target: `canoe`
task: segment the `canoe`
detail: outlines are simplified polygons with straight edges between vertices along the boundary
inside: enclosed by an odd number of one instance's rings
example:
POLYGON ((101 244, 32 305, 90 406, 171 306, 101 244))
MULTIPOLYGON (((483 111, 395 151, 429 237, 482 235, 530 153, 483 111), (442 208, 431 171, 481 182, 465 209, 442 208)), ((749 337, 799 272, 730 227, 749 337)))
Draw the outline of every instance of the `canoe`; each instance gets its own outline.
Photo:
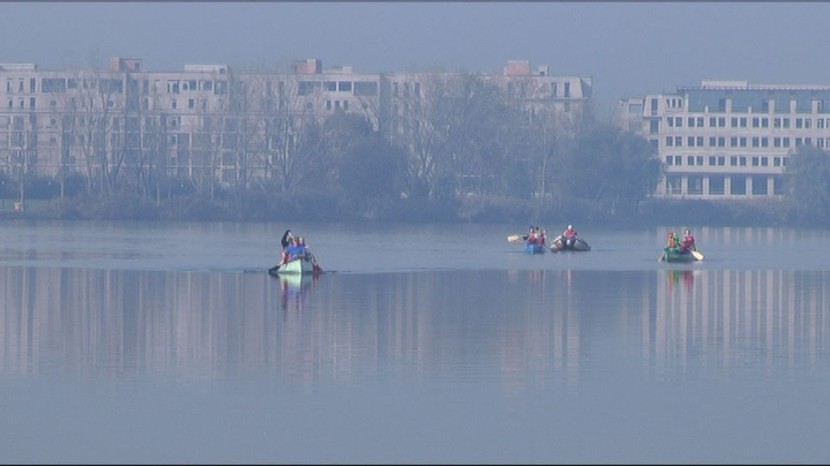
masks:
POLYGON ((665 250, 661 260, 668 262, 683 263, 688 263, 693 262, 697 260, 702 260, 703 256, 698 252, 696 256, 692 251, 681 252, 683 253, 673 250, 665 250))
POLYGON ((591 249, 590 245, 584 240, 578 237, 574 241, 570 243, 566 243, 563 239, 562 235, 554 238, 550 245, 551 252, 570 251, 590 251, 591 249))
POLYGON ((310 274, 316 273, 312 262, 307 258, 296 258, 284 264, 280 265, 279 264, 269 269, 268 273, 274 276, 285 274, 297 275, 310 274))
POLYGON ((529 254, 541 254, 546 252, 546 248, 544 244, 538 244, 526 243, 525 246, 525 252, 529 254))

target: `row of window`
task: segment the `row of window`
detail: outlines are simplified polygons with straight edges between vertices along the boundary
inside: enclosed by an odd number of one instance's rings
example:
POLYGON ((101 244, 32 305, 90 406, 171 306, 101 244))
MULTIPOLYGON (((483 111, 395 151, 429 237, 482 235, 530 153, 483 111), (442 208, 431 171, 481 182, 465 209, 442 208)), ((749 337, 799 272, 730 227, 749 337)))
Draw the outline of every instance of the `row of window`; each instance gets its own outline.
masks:
MULTIPOLYGON (((830 147, 830 138, 792 137, 780 137, 756 136, 752 137, 740 136, 732 136, 728 138, 721 136, 709 136, 708 139, 701 136, 685 136, 685 147, 724 147, 783 148, 798 147, 802 145, 812 145, 815 140, 815 145, 820 148, 830 147)), ((664 140, 667 147, 684 147, 684 136, 666 136, 664 140)))
MULTIPOLYGON (((780 128, 787 129, 793 127, 797 129, 811 129, 815 120, 815 127, 821 129, 826 128, 830 128, 830 118, 810 118, 798 117, 794 118, 784 117, 733 117, 729 118, 721 116, 722 117, 708 117, 708 128, 769 128, 772 121, 772 128, 780 128)), ((700 115, 696 117, 685 117, 686 126, 690 128, 701 128, 705 127, 706 119, 700 115)), ((666 117, 666 125, 671 128, 679 128, 683 127, 684 121, 684 117, 676 116, 678 117, 666 117)))
POLYGON ((711 175, 707 176, 693 175, 686 176, 686 193, 683 192, 683 175, 666 175, 666 193, 672 195, 724 195, 728 194, 733 195, 767 195, 771 193, 775 195, 782 195, 784 191, 783 179, 779 176, 755 175, 748 176, 744 175, 711 175), (708 180, 708 189, 705 189, 704 179, 708 180))
MULTIPOLYGON (((773 167, 781 167, 786 166, 788 157, 784 156, 747 156, 733 155, 729 156, 721 155, 716 156, 712 155, 708 156, 698 155, 685 155, 686 166, 725 166, 742 167, 747 166, 747 161, 751 162, 751 166, 756 167, 766 167, 770 165, 770 159, 773 167)), ((665 164, 669 166, 683 166, 684 156, 678 155, 666 155, 664 158, 665 164)))

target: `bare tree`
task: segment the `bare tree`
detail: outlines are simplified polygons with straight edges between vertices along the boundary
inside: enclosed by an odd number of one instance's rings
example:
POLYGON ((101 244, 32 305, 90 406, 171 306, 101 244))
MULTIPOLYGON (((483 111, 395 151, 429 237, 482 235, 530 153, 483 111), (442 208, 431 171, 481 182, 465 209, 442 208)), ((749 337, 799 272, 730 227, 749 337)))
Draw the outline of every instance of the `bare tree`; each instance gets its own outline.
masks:
POLYGON ((83 71, 68 79, 67 88, 67 96, 69 104, 64 120, 64 127, 69 128, 72 134, 71 141, 72 147, 80 153, 87 178, 94 186, 88 186, 88 189, 96 189, 103 195, 107 195, 116 184, 126 154, 120 129, 124 121, 125 110, 123 81, 118 75, 93 69, 89 71, 83 71))

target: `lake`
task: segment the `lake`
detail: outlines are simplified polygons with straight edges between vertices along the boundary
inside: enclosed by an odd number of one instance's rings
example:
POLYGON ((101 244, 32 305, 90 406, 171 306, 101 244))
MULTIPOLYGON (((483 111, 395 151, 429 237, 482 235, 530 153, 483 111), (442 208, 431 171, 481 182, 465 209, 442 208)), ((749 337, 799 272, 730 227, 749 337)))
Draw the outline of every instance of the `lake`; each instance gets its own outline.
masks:
MULTIPOLYGON (((506 235, 525 233, 527 225, 390 225, 7 221, 0 224, 0 456, 5 463, 826 463, 830 458, 830 404, 825 399, 830 380, 830 231, 691 226, 705 260, 687 265, 658 262, 667 230, 683 225, 617 231, 590 225, 574 225, 593 250, 528 256, 521 245, 507 243, 506 235), (270 277, 265 271, 278 261, 280 236, 286 228, 305 236, 325 272, 315 278, 270 277)), ((557 235, 565 225, 549 225, 549 238, 557 235)))

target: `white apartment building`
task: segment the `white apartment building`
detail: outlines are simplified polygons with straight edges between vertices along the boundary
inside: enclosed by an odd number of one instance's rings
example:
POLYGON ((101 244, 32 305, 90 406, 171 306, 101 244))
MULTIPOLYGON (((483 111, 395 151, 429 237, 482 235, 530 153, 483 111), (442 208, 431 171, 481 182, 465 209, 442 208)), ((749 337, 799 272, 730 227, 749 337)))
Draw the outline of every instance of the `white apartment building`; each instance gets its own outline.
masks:
POLYGON ((656 149, 664 168, 664 174, 655 193, 657 197, 677 199, 710 199, 773 198, 783 195, 783 175, 788 159, 801 144, 809 144, 822 149, 830 148, 830 86, 790 85, 754 85, 744 81, 703 81, 700 86, 679 87, 675 93, 649 95, 644 98, 621 99, 619 109, 619 123, 623 128, 637 133, 648 139, 656 149))
MULTIPOLYGON (((337 111, 361 114, 378 130, 385 133, 407 126, 402 122, 418 119, 412 107, 426 89, 422 81, 435 73, 355 73, 350 66, 324 69, 319 58, 295 62, 288 73, 238 72, 223 64, 187 64, 182 71, 145 72, 142 59, 113 57, 106 69, 41 70, 34 64, 0 63, 0 172, 49 176, 74 172, 95 176, 107 171, 107 167, 146 164, 176 177, 210 176, 226 184, 242 179, 269 178, 275 154, 290 144, 300 125, 311 120, 319 121, 337 111)), ((554 108, 567 113, 591 100, 591 78, 551 76, 546 65, 533 72, 528 61, 510 61, 502 74, 487 77, 502 85, 508 94, 540 108, 554 108)))

